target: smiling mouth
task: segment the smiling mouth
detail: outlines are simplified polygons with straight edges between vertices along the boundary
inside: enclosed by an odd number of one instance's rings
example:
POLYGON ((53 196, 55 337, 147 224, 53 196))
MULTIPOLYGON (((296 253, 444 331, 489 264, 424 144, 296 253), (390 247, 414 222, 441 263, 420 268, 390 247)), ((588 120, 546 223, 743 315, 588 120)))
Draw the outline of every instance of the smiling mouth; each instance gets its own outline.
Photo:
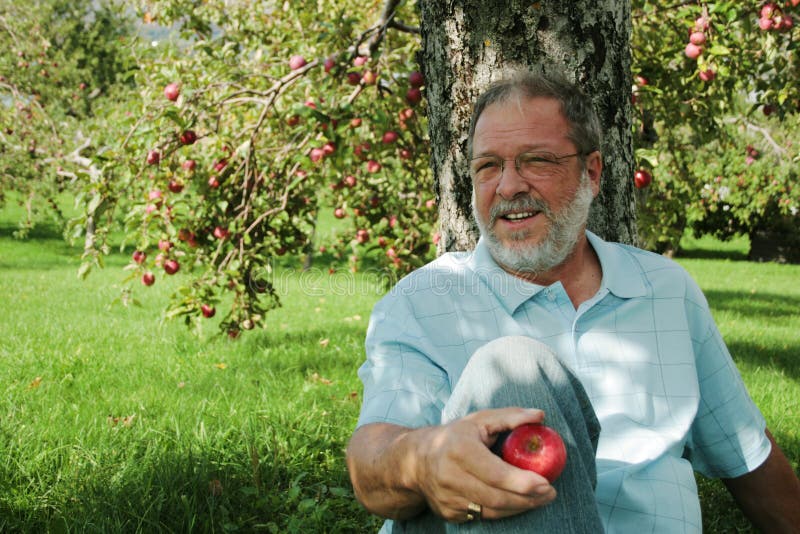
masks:
POLYGON ((519 221, 525 219, 533 217, 542 212, 536 211, 526 211, 522 212, 519 212, 503 214, 499 218, 513 222, 519 221))

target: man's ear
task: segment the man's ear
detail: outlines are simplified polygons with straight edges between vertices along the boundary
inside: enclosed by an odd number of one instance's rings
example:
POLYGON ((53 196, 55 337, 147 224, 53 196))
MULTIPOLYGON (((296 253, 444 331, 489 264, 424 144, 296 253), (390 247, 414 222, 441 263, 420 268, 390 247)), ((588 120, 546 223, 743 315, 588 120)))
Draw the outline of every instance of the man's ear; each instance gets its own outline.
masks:
POLYGON ((602 155, 598 149, 586 156, 585 163, 585 170, 589 178, 594 196, 599 195, 602 170, 603 166, 602 155))

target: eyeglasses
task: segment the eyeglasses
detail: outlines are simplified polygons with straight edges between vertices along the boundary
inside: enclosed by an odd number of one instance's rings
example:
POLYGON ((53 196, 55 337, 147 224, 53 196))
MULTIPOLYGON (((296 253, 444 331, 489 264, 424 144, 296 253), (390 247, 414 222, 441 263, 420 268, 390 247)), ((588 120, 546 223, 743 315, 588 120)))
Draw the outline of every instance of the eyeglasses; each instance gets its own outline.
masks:
POLYGON ((554 154, 545 152, 523 152, 511 160, 489 155, 476 157, 471 160, 470 172, 473 178, 479 183, 491 182, 499 178, 502 174, 506 161, 514 161, 516 171, 522 177, 529 180, 545 180, 553 176, 563 160, 573 157, 583 157, 586 153, 576 153, 558 156, 554 154))

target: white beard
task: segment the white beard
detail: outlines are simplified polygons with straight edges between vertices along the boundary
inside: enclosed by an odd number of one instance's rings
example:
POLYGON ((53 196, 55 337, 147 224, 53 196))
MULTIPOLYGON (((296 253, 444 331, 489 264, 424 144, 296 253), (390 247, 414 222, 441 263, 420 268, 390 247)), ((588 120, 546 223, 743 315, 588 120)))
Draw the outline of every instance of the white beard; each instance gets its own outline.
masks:
POLYGON ((475 193, 473 188, 472 203, 473 215, 492 256, 499 265, 510 271, 536 275, 550 270, 562 264, 572 252, 587 222, 590 208, 594 196, 588 174, 584 171, 581 176, 579 187, 570 203, 555 214, 544 201, 528 196, 508 201, 502 200, 492 208, 488 222, 482 221, 475 207, 475 193), (528 237, 528 231, 521 231, 510 236, 511 240, 519 242, 505 246, 497 237, 493 229, 497 215, 510 209, 532 209, 541 212, 549 222, 543 241, 535 246, 526 245, 523 241, 528 237))

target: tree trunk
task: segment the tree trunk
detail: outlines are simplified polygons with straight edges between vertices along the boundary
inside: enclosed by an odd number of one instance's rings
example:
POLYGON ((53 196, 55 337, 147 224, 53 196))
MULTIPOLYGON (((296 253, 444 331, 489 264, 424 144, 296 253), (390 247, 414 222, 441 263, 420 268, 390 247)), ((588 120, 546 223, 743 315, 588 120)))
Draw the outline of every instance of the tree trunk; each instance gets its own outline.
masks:
POLYGON ((439 252, 472 249, 479 235, 471 215, 471 185, 466 158, 467 134, 473 103, 482 90, 510 69, 521 66, 544 72, 561 70, 593 97, 604 131, 603 147, 604 169, 601 191, 590 215, 589 228, 608 240, 636 244, 635 207, 632 180, 634 165, 631 125, 631 57, 629 47, 631 20, 630 2, 615 0, 577 0, 572 2, 511 0, 504 2, 487 2, 483 0, 427 0, 419 2, 422 40, 420 59, 425 76, 431 146, 431 161, 440 213, 440 233, 439 252))

